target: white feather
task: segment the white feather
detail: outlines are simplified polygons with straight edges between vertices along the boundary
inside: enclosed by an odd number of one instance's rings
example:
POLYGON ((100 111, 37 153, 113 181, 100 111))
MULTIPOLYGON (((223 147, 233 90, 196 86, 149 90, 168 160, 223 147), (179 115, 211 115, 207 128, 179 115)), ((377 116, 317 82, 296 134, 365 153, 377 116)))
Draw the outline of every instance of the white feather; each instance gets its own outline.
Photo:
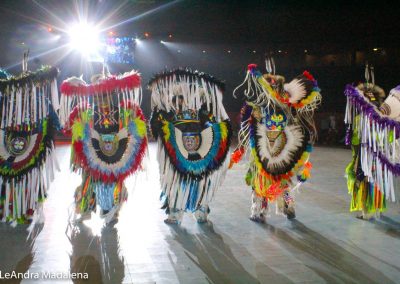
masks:
POLYGON ((179 150, 183 156, 187 159, 189 155, 189 154, 185 148, 183 144, 182 136, 182 132, 176 127, 174 127, 175 131, 175 137, 176 143, 178 147, 179 150))
POLYGON ((201 144, 197 152, 202 158, 205 157, 210 150, 214 139, 214 135, 212 127, 209 127, 201 131, 201 144))
POLYGON ((297 103, 299 102, 307 95, 306 90, 304 86, 301 82, 301 81, 297 79, 294 79, 289 83, 284 84, 284 89, 289 95, 289 102, 292 103, 297 103))
MULTIPOLYGON (((278 167, 282 167, 286 165, 291 162, 292 155, 303 145, 304 137, 301 126, 297 125, 290 125, 284 128, 284 133, 286 136, 286 143, 283 147, 283 149, 278 155, 274 156, 270 148, 269 141, 267 135, 267 129, 265 125, 259 123, 257 127, 257 135, 261 137, 258 141, 258 150, 261 160, 268 160, 267 167, 270 169, 274 169, 278 167)), ((280 143, 277 140, 276 143, 280 143)))

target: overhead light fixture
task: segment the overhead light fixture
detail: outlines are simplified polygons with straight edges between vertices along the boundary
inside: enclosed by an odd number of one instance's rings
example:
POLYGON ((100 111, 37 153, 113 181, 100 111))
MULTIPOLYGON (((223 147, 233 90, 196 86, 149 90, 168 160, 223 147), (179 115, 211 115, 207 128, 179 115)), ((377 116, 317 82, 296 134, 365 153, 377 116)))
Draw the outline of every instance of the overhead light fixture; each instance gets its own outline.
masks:
POLYGON ((79 51, 84 54, 88 55, 93 53, 97 51, 100 45, 99 36, 99 31, 96 27, 84 22, 82 22, 72 26, 68 33, 70 38, 70 44, 71 48, 79 51))

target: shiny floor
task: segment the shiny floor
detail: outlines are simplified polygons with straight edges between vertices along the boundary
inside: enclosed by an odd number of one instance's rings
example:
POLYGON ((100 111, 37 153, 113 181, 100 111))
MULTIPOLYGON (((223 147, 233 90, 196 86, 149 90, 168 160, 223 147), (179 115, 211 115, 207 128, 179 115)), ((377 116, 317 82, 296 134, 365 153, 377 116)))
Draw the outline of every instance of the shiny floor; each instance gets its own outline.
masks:
MULTIPOLYGON (((181 226, 174 226, 163 224, 164 212, 160 209, 159 196, 158 168, 155 155, 156 148, 153 143, 150 147, 150 157, 147 167, 149 171, 127 181, 130 195, 121 212, 119 220, 115 225, 102 228, 96 216, 83 224, 73 226, 68 222, 72 206, 74 189, 80 182, 79 175, 69 172, 69 146, 58 147, 57 152, 62 170, 56 177, 45 205, 45 224, 37 227, 29 240, 25 225, 13 229, 0 223, 0 270, 3 274, 11 271, 37 273, 44 271, 58 273, 87 272, 90 280, 22 280, 23 283, 245 283, 400 283, 400 208, 399 204, 391 204, 390 209, 381 219, 373 221, 358 220, 348 212, 349 199, 343 174, 344 168, 351 155, 349 150, 325 148, 316 148, 312 154, 314 166, 312 179, 296 195, 297 220, 290 221, 272 212, 266 224, 257 224, 249 221, 250 191, 245 185, 243 179, 246 168, 245 164, 240 164, 228 173, 225 181, 211 205, 211 213, 208 224, 198 225, 191 215, 186 215, 181 226)), ((6 283, 20 283, 15 280, 6 283)))

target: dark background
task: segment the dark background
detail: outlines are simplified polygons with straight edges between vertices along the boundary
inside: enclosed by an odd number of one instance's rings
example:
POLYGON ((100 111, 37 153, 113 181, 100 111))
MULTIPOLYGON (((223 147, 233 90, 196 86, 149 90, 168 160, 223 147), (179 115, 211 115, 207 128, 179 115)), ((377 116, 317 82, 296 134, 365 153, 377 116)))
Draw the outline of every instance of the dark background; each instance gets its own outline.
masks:
MULTIPOLYGON (((318 81, 322 91, 323 103, 317 115, 318 126, 328 115, 335 114, 340 133, 343 129, 341 122, 345 104, 343 93, 345 84, 364 80, 364 67, 366 60, 375 67, 376 83, 388 91, 400 83, 400 26, 399 11, 395 1, 194 1, 123 1, 99 0, 95 1, 17 0, 1 0, 0 5, 0 66, 15 74, 21 71, 20 63, 24 50, 30 48, 31 60, 28 67, 33 70, 46 63, 61 68, 60 81, 70 76, 83 74, 87 82, 92 74, 101 72, 101 63, 86 64, 77 53, 67 53, 65 48, 59 47, 65 44, 65 33, 70 23, 77 20, 78 14, 87 16, 89 22, 100 23, 105 35, 111 31, 117 36, 136 36, 143 39, 141 46, 137 45, 135 49, 135 62, 131 66, 110 64, 111 73, 123 72, 133 68, 139 70, 143 77, 143 88, 151 76, 165 68, 190 67, 212 74, 226 82, 225 106, 235 122, 242 102, 232 98, 232 91, 244 79, 247 63, 257 63, 263 70, 265 55, 274 56, 278 72, 290 80, 305 69, 311 72, 318 81), (161 44, 159 40, 165 40, 167 44, 161 44), (52 41, 52 36, 59 37, 52 41), (147 32, 149 37, 143 35, 147 32)), ((146 114, 150 113, 150 93, 145 89, 143 108, 146 114)))

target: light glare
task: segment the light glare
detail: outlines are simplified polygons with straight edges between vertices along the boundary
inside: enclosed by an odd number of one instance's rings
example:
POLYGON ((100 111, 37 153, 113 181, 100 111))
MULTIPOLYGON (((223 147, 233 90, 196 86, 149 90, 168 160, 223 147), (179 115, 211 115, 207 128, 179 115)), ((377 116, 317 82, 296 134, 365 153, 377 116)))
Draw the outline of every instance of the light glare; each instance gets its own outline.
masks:
POLYGON ((70 37, 70 44, 71 48, 77 50, 86 55, 94 54, 98 49, 100 44, 99 37, 99 32, 97 28, 86 23, 80 23, 75 25, 70 29, 68 33, 70 37))

